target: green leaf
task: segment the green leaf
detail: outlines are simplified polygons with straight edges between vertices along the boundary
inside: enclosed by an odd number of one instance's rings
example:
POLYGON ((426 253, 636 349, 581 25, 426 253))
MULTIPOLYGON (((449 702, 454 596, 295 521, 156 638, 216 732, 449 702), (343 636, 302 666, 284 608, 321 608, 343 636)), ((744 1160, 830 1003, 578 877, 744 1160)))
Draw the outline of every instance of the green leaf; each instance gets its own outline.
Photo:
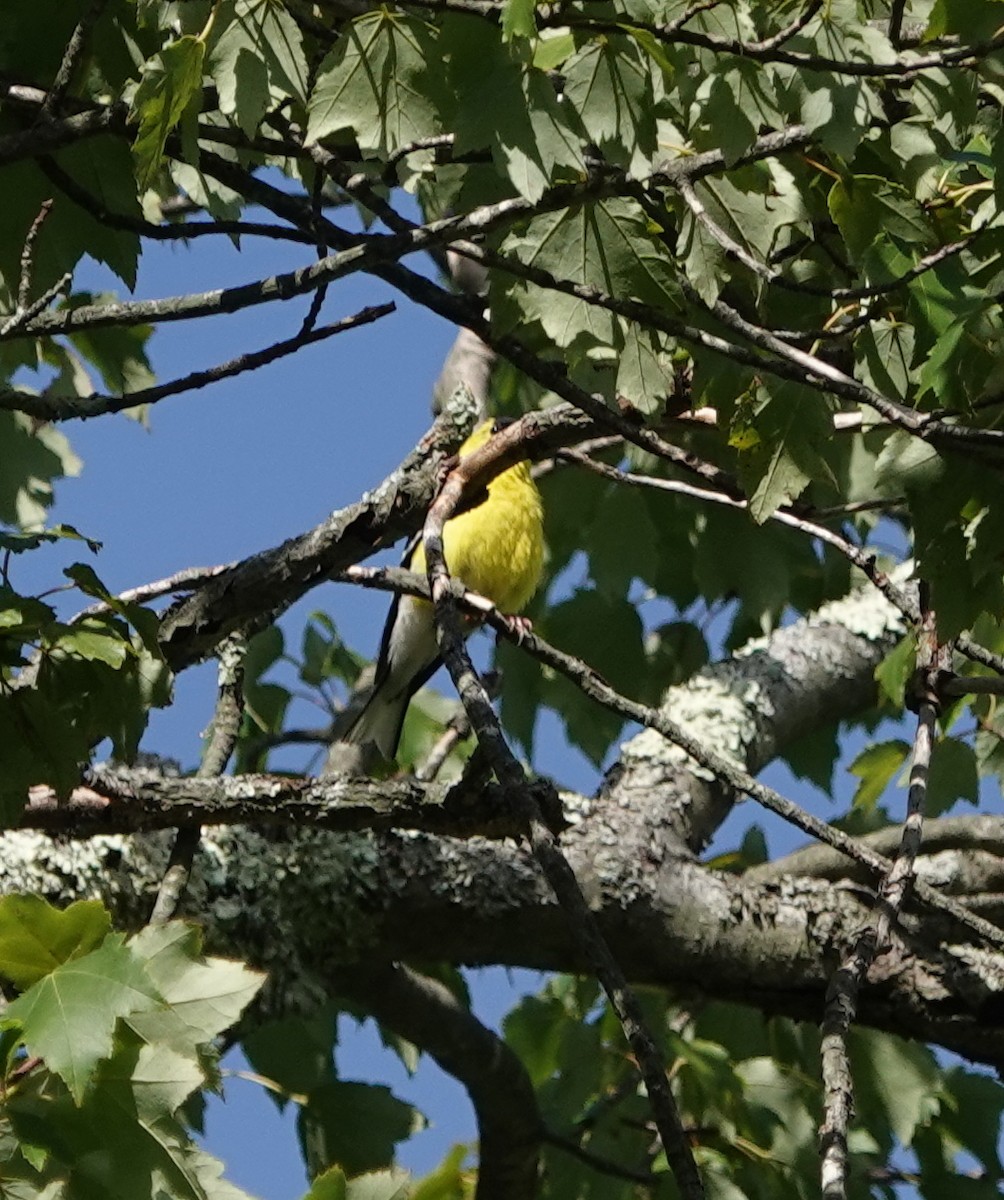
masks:
MULTIPOLYGON (((56 156, 57 163, 94 201, 99 210, 126 219, 142 217, 131 153, 127 143, 117 136, 105 135, 65 147, 56 156)), ((84 222, 80 233, 86 238, 88 254, 107 265, 131 289, 135 288, 141 247, 140 236, 133 231, 109 228, 89 213, 74 205, 73 219, 84 222)), ((133 339, 140 335, 131 333, 133 339)))
POLYGON ((502 15, 502 33, 504 41, 509 41, 515 38, 533 38, 537 32, 535 17, 535 0, 505 0, 502 15))
POLYGON ((391 1169, 356 1176, 349 1181, 346 1200, 408 1200, 410 1193, 409 1185, 411 1177, 409 1172, 398 1169, 391 1169))
MULTIPOLYGON (((308 1193, 304 1195, 303 1200, 399 1200, 414 1199, 416 1194, 411 1192, 408 1186, 411 1177, 407 1172, 396 1170, 375 1172, 356 1176, 350 1180, 339 1167, 331 1167, 316 1177, 308 1193)), ((434 1198, 437 1193, 430 1193, 430 1200, 434 1198)), ((439 1193, 445 1197, 447 1193, 439 1193)))
MULTIPOLYGON (((845 177, 835 182, 830 191, 828 202, 831 216, 838 226, 852 256, 859 264, 879 268, 879 259, 867 254, 881 236, 893 238, 902 245, 927 249, 934 243, 933 232, 919 204, 903 187, 877 176, 860 175, 845 177)), ((881 282, 890 277, 879 269, 871 275, 881 282)))
POLYGON ((0 521, 16 526, 33 527, 43 524, 47 508, 53 503, 53 481, 58 478, 79 475, 82 465, 81 460, 74 454, 65 435, 51 426, 40 426, 25 414, 18 412, 0 412, 0 441, 5 451, 0 457, 0 521))
POLYGON ((612 600, 626 596, 634 578, 651 578, 655 572, 660 549, 657 530, 645 501, 642 489, 613 485, 608 491, 590 527, 589 546, 589 564, 590 574, 601 594, 612 600), (630 556, 624 555, 624 541, 626 536, 630 538, 632 548, 630 556))
POLYGON ((194 927, 179 921, 157 926, 148 926, 129 940, 129 949, 145 966, 147 975, 169 1008, 152 1011, 141 1010, 128 1016, 129 1025, 146 1041, 166 1044, 179 1053, 193 1056, 214 1038, 232 1026, 263 985, 266 976, 236 961, 202 957, 202 934, 194 927))
POLYGON ((59 911, 38 895, 8 895, 0 899, 0 975, 10 980, 21 990, 28 988, 63 963, 87 954, 98 946, 110 930, 110 916, 100 900, 80 900, 59 911))
POLYGON ((727 164, 731 165, 750 145, 756 136, 757 128, 753 121, 753 114, 746 111, 740 101, 734 81, 726 74, 715 72, 706 77, 699 90, 697 100, 701 107, 701 118, 704 125, 721 139, 721 148, 727 164))
POLYGON ((990 1174, 999 1176, 1001 1169, 999 1150, 1000 1123, 1004 1103, 1004 1090, 996 1080, 956 1064, 945 1071, 943 1117, 945 1124, 961 1145, 978 1157, 990 1174))
POLYGON ((739 454, 740 477, 749 498, 749 511, 754 520, 762 525, 777 508, 797 498, 813 478, 826 477, 828 471, 820 450, 832 436, 832 418, 828 408, 819 395, 804 387, 772 380, 769 388, 761 386, 750 414, 751 428, 756 436, 755 442, 739 454))
POLYGON ((424 1119, 417 1109, 395 1097, 387 1087, 352 1082, 331 1081, 312 1091, 306 1105, 300 1111, 298 1123, 302 1143, 308 1140, 324 1162, 340 1165, 348 1174, 353 1175, 388 1165, 393 1159, 394 1145, 424 1126, 424 1119))
POLYGON ((601 39, 587 42, 563 67, 565 98, 575 109, 589 140, 597 145, 609 160, 641 176, 656 149, 655 105, 649 63, 635 42, 624 36, 612 34, 601 39))
MULTIPOLYGON (((78 330, 71 334, 72 345, 97 369, 105 386, 110 392, 125 395, 151 386, 156 380, 145 348, 153 333, 153 325, 136 325, 125 328, 114 327, 78 330)), ((76 293, 66 308, 71 310, 83 304, 114 304, 117 298, 107 294, 76 293)))
POLYGON ((335 1013, 328 1007, 315 1016, 308 1018, 285 1018, 256 1028, 242 1041, 246 1054, 255 1071, 273 1081, 283 1089, 285 1096, 274 1097, 281 1108, 287 1097, 306 1095, 326 1083, 334 1080, 333 1054, 337 1028, 335 1013))
POLYGON ((567 60, 575 51, 575 39, 573 34, 549 27, 541 32, 534 45, 532 63, 536 69, 547 72, 555 69, 567 60))
POLYGON ((653 415, 661 411, 675 384, 672 359, 663 351, 663 338, 657 333, 642 329, 634 323, 627 325, 617 371, 616 394, 644 415, 653 415))
POLYGON ((713 305, 718 298, 722 288, 729 280, 731 272, 725 250, 721 243, 708 229, 705 224, 695 218, 688 208, 681 222, 678 246, 686 276, 706 304, 713 305))
POLYGON ((925 1047, 884 1034, 854 1026, 850 1031, 848 1046, 851 1062, 851 1075, 855 1082, 855 1100, 860 1122, 873 1133, 881 1146, 890 1144, 884 1132, 887 1128, 903 1146, 909 1146, 919 1126, 938 1113, 940 1105, 938 1071, 930 1050, 925 1047))
POLYGON ((648 703, 659 703, 666 689, 684 682, 710 661, 710 652, 705 636, 697 626, 687 620, 663 623, 645 637, 645 652, 648 663, 643 694, 648 703))
MULTIPOLYGON (((416 765, 424 761, 442 735, 447 722, 458 714, 458 702, 455 697, 443 695, 430 688, 422 688, 412 699, 406 714, 397 756, 398 763, 416 765)), ((446 760, 439 777, 445 781, 459 779, 465 760, 469 758, 474 742, 467 737, 457 745, 446 760)))
POLYGON ((443 1162, 414 1184, 409 1194, 409 1200, 464 1200, 466 1190, 463 1164, 468 1155, 468 1147, 461 1145, 453 1147, 447 1154, 443 1162))
POLYGON ((144 65, 143 75, 132 104, 133 119, 138 121, 139 129, 133 146, 140 188, 145 189, 152 185, 160 169, 168 136, 178 124, 187 107, 201 89, 206 45, 200 38, 184 36, 171 43, 144 65))
POLYGON ((132 654, 133 648, 128 631, 122 623, 108 616, 83 617, 73 625, 54 624, 46 633, 45 641, 47 650, 52 653, 61 653, 92 662, 101 662, 115 670, 121 668, 132 654))
POLYGON ((244 661, 245 686, 252 681, 258 681, 265 673, 282 655, 284 648, 284 637, 281 629, 276 625, 270 625, 250 639, 244 661))
POLYGON ((83 732, 62 707, 29 688, 11 692, 0 692, 0 821, 9 826, 18 819, 27 800, 28 788, 34 785, 49 784, 60 795, 66 795, 80 779, 80 764, 88 760, 89 748, 83 732))
POLYGON ((242 131, 253 137, 267 109, 293 99, 300 104, 306 103, 309 76, 301 31, 292 15, 276 0, 224 0, 217 13, 206 67, 219 88, 220 112, 235 117, 242 131))
POLYGON ((443 131, 434 95, 437 89, 430 65, 441 60, 429 26, 422 21, 385 8, 353 20, 332 52, 323 60, 308 106, 308 140, 313 142, 343 130, 352 130, 361 148, 386 158, 403 145, 443 131))
POLYGON ((344 1173, 340 1167, 334 1166, 324 1171, 315 1178, 309 1191, 303 1195, 302 1200, 347 1200, 348 1192, 348 1182, 344 1173))
POLYGON ((871 746, 862 751, 848 767, 849 772, 861 779, 852 801, 852 807, 859 809, 872 809, 885 791, 891 780, 900 770, 910 754, 910 746, 902 740, 893 740, 871 746))
POLYGON ((796 777, 807 780, 827 794, 832 794, 833 770, 841 749, 838 737, 838 726, 834 724, 828 727, 822 726, 798 739, 785 749, 784 757, 796 777))
POLYGON ((76 563, 65 569, 63 573, 74 582, 83 593, 94 597, 106 603, 110 602, 114 599, 108 588, 101 581, 92 567, 85 563, 76 563))
MULTIPOLYGON (((632 696, 636 696, 645 668, 645 655, 641 622, 635 607, 625 599, 608 596, 597 590, 576 590, 572 597, 551 609, 540 625, 546 638, 567 653, 581 658, 608 680, 613 687, 632 696)), ((594 763, 600 764, 623 725, 623 719, 586 697, 579 688, 560 675, 547 680, 544 693, 545 702, 560 714, 569 740, 581 748, 594 763)))
POLYGON ((58 966, 7 1007, 4 1022, 18 1022, 30 1052, 44 1059, 47 1067, 63 1079, 77 1104, 81 1102, 100 1062, 112 1056, 114 1029, 119 1018, 157 1008, 163 1002, 138 957, 125 944, 122 934, 109 934, 98 949, 58 966))
POLYGON ((5 636, 16 637, 23 641, 36 638, 40 632, 53 622, 55 615, 54 611, 50 606, 35 598, 21 596, 5 585, 0 585, 0 630, 5 636))
POLYGON ((880 319, 869 323, 855 341, 855 352, 863 382, 888 397, 905 400, 911 391, 915 336, 912 326, 887 319, 880 319))
POLYGON ((502 1019, 506 1043, 516 1052, 527 1071, 534 1086, 538 1087, 555 1074, 558 1069, 560 1047, 568 1017, 564 1007, 556 997, 528 995, 502 1019))
MULTIPOLYGON (((515 255, 523 262, 569 282, 596 289, 610 296, 636 299, 664 309, 677 307, 678 289, 663 250, 634 204, 618 198, 589 203, 533 218, 523 235, 509 237, 503 242, 502 252, 515 255)), ((519 281, 507 289, 519 310, 513 324, 537 319, 548 338, 561 347, 595 344, 620 347, 621 339, 619 320, 612 313, 578 298, 519 281)))
POLYGON ((979 781, 976 754, 973 748, 964 742, 951 738, 942 738, 933 747, 926 797, 925 814, 929 816, 939 816, 949 810, 957 800, 962 799, 976 806, 979 799, 979 781))
POLYGON ((197 1148, 176 1113, 185 1096, 206 1082, 197 1064, 164 1048, 129 1042, 99 1069, 93 1085, 80 1106, 52 1083, 37 1096, 17 1096, 10 1106, 15 1127, 20 1137, 31 1136, 48 1150, 64 1176, 70 1175, 75 1195, 127 1200, 150 1194, 151 1181, 157 1180, 157 1195, 179 1200, 249 1200, 244 1194, 221 1179, 221 1164, 197 1148))
POLYGON ((876 669, 875 676, 882 696, 896 709, 901 709, 903 705, 906 685, 916 669, 916 644, 913 638, 908 636, 903 639, 883 660, 876 669))
MULTIPOLYGON (((62 540, 84 541, 92 553, 98 553, 102 547, 102 543, 94 539, 88 538, 71 525, 61 523, 44 530, 20 534, 0 531, 0 550, 18 554, 39 548, 43 544, 56 543, 62 540)), ((4 589, 0 586, 0 603, 3 602, 4 589)), ((0 619, 0 628, 4 627, 0 619)))
POLYGON ((502 44, 501 31, 475 19, 453 15, 444 18, 439 43, 440 54, 449 64, 448 80, 453 90, 455 153, 490 150, 495 167, 519 194, 535 202, 560 175, 577 175, 583 168, 581 138, 571 125, 568 110, 559 103, 548 75, 525 61, 523 43, 502 44))

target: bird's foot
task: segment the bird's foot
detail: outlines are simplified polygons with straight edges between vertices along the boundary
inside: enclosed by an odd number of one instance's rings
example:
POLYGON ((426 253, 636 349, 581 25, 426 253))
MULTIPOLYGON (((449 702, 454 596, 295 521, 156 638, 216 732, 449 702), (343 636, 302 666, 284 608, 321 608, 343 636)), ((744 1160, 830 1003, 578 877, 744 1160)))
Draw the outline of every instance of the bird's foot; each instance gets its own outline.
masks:
POLYGON ((532 621, 528 617, 510 614, 499 614, 502 620, 518 643, 522 643, 526 636, 532 632, 532 621))

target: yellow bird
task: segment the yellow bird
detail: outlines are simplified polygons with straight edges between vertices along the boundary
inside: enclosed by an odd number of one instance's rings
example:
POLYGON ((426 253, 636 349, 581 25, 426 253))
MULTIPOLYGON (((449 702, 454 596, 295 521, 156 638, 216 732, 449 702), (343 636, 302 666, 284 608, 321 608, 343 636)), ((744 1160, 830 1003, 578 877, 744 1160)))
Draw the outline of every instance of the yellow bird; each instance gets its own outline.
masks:
MULTIPOLYGON (((447 521, 443 531, 444 555, 449 572, 469 589, 489 599, 502 613, 518 613, 528 602, 538 586, 542 570, 544 549, 541 498, 525 460, 500 473, 488 483, 486 489, 447 521)), ((431 602, 400 594, 394 598, 385 626, 371 695, 361 712, 340 740, 360 747, 372 742, 387 761, 394 758, 409 700, 441 664, 431 602)), ((461 458, 482 447, 506 422, 489 420, 479 424, 458 451, 461 458)), ((427 568, 423 542, 419 540, 404 564, 424 576, 427 568)))

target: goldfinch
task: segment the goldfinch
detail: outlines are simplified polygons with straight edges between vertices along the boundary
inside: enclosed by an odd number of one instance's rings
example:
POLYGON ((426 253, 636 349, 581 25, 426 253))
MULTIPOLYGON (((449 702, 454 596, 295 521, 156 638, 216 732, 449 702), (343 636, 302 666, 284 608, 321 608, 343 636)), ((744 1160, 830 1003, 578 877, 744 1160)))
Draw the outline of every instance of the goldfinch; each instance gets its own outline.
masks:
MULTIPOLYGON (((529 602, 541 578, 544 548, 541 498, 525 460, 496 475, 483 490, 446 522, 443 532, 444 559, 452 576, 508 614, 519 612, 529 602)), ((383 634, 371 695, 352 725, 341 735, 340 740, 361 748, 372 742, 386 761, 394 759, 409 701, 440 665, 432 603, 423 599, 398 594, 392 603, 383 634)), ((482 422, 459 448, 460 458, 480 448, 504 422, 490 420, 482 422)), ((423 542, 419 540, 404 564, 422 575, 427 569, 423 542)))

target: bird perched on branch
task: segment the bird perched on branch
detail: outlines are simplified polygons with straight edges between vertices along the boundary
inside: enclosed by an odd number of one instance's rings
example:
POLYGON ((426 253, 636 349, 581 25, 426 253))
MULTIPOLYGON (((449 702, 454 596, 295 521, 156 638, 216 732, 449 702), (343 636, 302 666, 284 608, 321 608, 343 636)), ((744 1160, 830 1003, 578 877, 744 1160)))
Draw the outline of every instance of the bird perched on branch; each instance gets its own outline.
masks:
MULTIPOLYGON (((499 473, 480 491, 464 501, 443 528, 444 557, 451 576, 507 614, 518 613, 530 600, 539 582, 543 563, 542 501, 525 460, 499 473)), ((372 742, 386 760, 394 759, 409 701, 441 664, 431 602, 400 594, 393 601, 383 633, 371 696, 349 728, 340 734, 340 741, 363 747, 372 742)), ((482 447, 506 422, 489 419, 479 424, 457 452, 460 459, 482 447)), ((424 546, 420 538, 404 564, 422 575, 427 570, 424 546)))

